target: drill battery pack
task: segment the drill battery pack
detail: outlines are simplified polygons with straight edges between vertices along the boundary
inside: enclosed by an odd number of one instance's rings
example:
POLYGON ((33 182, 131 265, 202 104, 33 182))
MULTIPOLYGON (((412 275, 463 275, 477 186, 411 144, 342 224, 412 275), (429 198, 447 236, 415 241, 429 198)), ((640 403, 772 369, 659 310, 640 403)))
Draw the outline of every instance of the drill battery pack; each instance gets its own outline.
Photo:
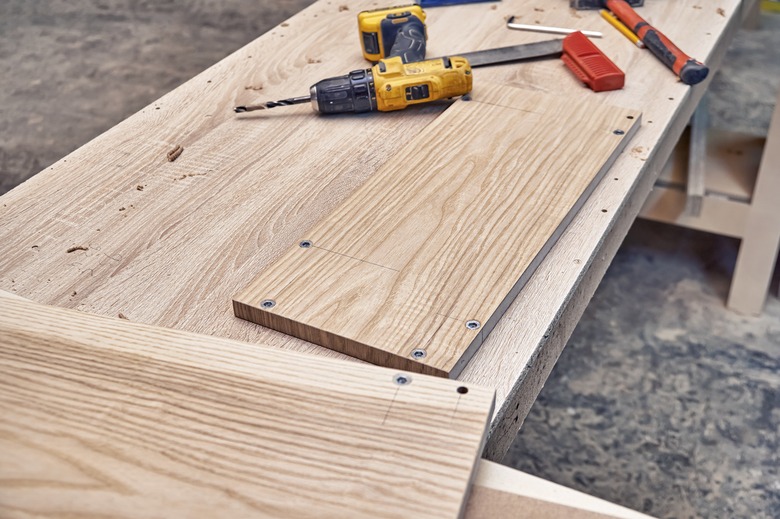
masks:
POLYGON ((386 8, 363 11, 358 14, 358 24, 363 55, 367 60, 375 62, 388 57, 399 56, 403 57, 402 52, 422 52, 421 56, 413 56, 403 62, 418 61, 424 58, 427 35, 424 22, 426 17, 424 10, 418 4, 411 4, 386 8), (421 50, 416 48, 422 46, 421 50))

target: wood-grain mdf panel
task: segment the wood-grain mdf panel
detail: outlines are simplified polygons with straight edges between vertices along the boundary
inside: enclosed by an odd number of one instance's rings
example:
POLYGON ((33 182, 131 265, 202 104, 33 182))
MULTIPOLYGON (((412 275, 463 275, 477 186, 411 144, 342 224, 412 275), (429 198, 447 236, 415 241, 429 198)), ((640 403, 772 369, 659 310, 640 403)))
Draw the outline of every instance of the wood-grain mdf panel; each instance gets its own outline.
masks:
POLYGON ((405 151, 396 155, 358 190, 233 299, 237 316, 370 362, 442 376, 456 377, 538 265, 639 126, 640 113, 595 102, 570 103, 560 97, 508 87, 481 83, 469 99, 458 101, 425 129, 405 151))
POLYGON ((290 352, 46 306, 0 296, 0 517, 255 517, 320 518, 396 517, 459 518, 482 446, 493 403, 494 391, 418 374, 404 374, 412 381, 404 386, 395 383, 396 370, 290 352))

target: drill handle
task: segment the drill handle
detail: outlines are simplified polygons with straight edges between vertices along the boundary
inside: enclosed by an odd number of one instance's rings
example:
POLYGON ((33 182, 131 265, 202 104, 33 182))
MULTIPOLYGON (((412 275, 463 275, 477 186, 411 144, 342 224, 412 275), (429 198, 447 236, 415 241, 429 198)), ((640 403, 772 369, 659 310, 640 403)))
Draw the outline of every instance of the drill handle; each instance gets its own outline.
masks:
MULTIPOLYGON (((406 21, 398 31, 387 58, 400 57, 403 63, 408 63, 424 61, 426 53, 426 31, 424 23, 415 15, 410 15, 406 21)), ((389 18, 381 23, 393 23, 389 18)))

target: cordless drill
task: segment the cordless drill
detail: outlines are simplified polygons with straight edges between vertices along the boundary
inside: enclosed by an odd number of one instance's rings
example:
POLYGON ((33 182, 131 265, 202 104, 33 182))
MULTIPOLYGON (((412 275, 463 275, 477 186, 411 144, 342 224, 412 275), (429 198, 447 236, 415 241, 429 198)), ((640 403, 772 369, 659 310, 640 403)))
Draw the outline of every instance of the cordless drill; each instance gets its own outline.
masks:
POLYGON ((404 64, 401 57, 394 57, 380 61, 370 69, 355 70, 346 75, 324 79, 312 86, 309 95, 269 102, 257 105, 235 107, 235 112, 240 113, 311 102, 314 111, 324 114, 357 113, 373 111, 389 111, 400 110, 412 105, 465 95, 472 90, 471 66, 466 58, 454 56, 404 64))
POLYGON ((363 11, 358 14, 358 26, 363 55, 369 61, 376 62, 383 58, 400 57, 405 64, 425 60, 427 35, 425 23, 426 15, 424 11, 419 5, 412 4, 400 6, 363 11))

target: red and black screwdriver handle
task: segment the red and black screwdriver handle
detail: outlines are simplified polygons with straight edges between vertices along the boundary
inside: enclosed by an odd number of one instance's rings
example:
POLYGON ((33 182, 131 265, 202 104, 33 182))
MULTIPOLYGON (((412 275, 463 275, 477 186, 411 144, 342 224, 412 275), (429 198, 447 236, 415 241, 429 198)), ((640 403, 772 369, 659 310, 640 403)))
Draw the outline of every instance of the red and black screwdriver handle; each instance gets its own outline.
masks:
POLYGON ((390 49, 385 57, 389 58, 396 57, 401 57, 403 63, 408 63, 424 61, 426 52, 426 29, 424 23, 416 16, 408 12, 388 15, 380 24, 384 49, 390 49))
POLYGON ((646 47, 678 76, 682 82, 688 85, 694 85, 699 83, 707 77, 709 70, 707 66, 687 55, 677 47, 665 36, 641 17, 636 12, 625 0, 606 0, 605 5, 619 19, 640 38, 646 47))

